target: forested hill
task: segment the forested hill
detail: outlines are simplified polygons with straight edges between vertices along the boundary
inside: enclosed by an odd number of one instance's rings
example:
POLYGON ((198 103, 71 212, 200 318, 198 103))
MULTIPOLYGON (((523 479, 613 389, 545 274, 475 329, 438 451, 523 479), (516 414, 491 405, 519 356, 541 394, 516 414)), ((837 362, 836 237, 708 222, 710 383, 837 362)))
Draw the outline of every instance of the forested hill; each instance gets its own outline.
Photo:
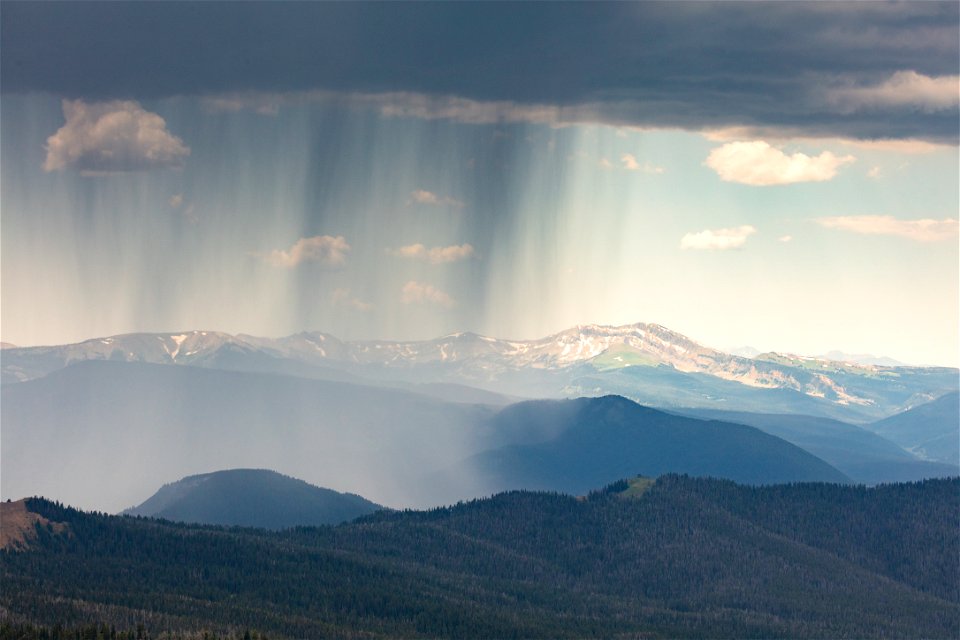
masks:
POLYGON ((383 508, 355 494, 342 493, 311 485, 301 480, 263 469, 232 469, 186 477, 176 482, 165 485, 143 504, 125 511, 126 515, 139 515, 190 523, 247 526, 276 530, 301 525, 338 524, 383 508))
POLYGON ((166 631, 255 629, 277 637, 431 636, 436 637, 608 637, 620 634, 645 637, 954 637, 960 625, 960 530, 960 479, 875 487, 806 484, 748 487, 724 481, 670 475, 651 481, 620 482, 581 499, 552 493, 511 492, 446 508, 417 512, 380 512, 337 527, 301 528, 281 532, 189 526, 136 518, 86 514, 36 498, 27 507, 52 523, 65 523, 62 532, 40 526, 28 550, 0 552, 0 617, 31 625, 107 623, 122 629, 141 624, 154 636, 166 631))

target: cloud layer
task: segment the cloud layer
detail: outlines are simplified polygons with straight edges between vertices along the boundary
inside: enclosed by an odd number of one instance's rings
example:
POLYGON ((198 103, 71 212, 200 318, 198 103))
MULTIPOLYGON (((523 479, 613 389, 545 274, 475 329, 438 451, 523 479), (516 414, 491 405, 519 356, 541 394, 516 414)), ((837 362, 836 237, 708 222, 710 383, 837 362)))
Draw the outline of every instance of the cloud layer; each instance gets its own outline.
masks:
POLYGON ((343 236, 335 236, 323 235, 298 239, 289 250, 274 250, 265 253, 259 252, 251 254, 272 266, 283 268, 292 268, 306 262, 315 262, 326 266, 335 267, 343 266, 346 262, 347 254, 351 248, 343 236))
POLYGON ((752 225, 743 225, 733 228, 709 229, 694 233, 689 233, 683 236, 680 242, 680 249, 711 250, 718 250, 737 249, 744 245, 748 237, 754 234, 757 230, 752 225))
POLYGON ((844 111, 851 112, 863 109, 915 108, 925 112, 943 111, 956 109, 960 100, 960 76, 952 75, 937 77, 930 77, 911 70, 897 71, 888 79, 881 83, 869 86, 836 88, 828 92, 827 99, 844 111))
POLYGON ((47 139, 47 155, 43 166, 47 172, 73 168, 89 175, 178 167, 191 152, 181 139, 168 133, 163 117, 145 110, 136 101, 116 101, 88 104, 81 100, 63 100, 62 107, 66 122, 56 133, 47 139))
POLYGON ((855 160, 852 155, 839 157, 826 150, 817 156, 809 156, 800 152, 788 155, 764 141, 757 140, 748 142, 730 142, 712 150, 705 163, 719 175, 722 180, 755 186, 766 186, 805 182, 814 182, 832 180, 840 167, 855 160))
MULTIPOLYGON (((496 3, 292 3, 279 12, 269 3, 7 3, 1 28, 0 80, 4 92, 48 92, 56 95, 102 99, 297 93, 321 90, 343 94, 366 93, 392 97, 381 108, 398 117, 434 117, 481 123, 512 121, 555 123, 581 119, 644 127, 701 129, 741 125, 803 131, 808 135, 864 139, 911 138, 956 143, 958 135, 956 92, 950 96, 949 85, 958 74, 960 7, 955 3, 771 3, 758 12, 752 3, 528 3, 521 7, 496 3), (58 34, 55 48, 48 45, 52 33, 58 34)), ((263 114, 276 113, 277 102, 263 99, 252 108, 263 114)), ((235 109, 239 105, 224 97, 218 108, 235 109)))
POLYGON ((900 220, 888 215, 865 215, 859 216, 824 217, 815 221, 823 227, 842 230, 860 234, 875 235, 897 236, 921 242, 932 242, 954 238, 958 235, 958 220, 954 219, 937 220, 933 219, 900 220))

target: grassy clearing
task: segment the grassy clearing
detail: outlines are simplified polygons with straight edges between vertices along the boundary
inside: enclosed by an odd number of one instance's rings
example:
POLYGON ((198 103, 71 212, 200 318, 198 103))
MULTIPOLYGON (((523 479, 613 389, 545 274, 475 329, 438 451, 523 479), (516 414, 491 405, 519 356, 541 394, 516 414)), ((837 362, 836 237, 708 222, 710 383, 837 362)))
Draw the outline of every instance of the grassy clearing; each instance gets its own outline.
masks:
POLYGON ((656 479, 639 476, 628 480, 628 488, 619 494, 621 498, 627 499, 630 498, 638 498, 648 491, 650 487, 652 487, 656 481, 656 479))

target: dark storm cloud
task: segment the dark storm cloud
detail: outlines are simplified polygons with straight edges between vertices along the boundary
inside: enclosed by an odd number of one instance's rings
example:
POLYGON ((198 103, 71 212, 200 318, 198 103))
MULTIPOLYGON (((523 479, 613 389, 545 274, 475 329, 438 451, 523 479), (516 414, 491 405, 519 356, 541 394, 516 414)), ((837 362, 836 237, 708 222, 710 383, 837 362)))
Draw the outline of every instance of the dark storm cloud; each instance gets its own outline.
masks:
POLYGON ((283 92, 319 89, 349 92, 408 92, 530 104, 567 106, 589 104, 599 119, 627 124, 692 128, 732 126, 775 127, 815 134, 868 138, 911 137, 956 142, 957 102, 933 108, 919 101, 842 103, 833 96, 857 96, 858 89, 884 86, 896 73, 910 71, 931 79, 958 75, 958 3, 859 4, 539 3, 384 3, 3 3, 1 88, 6 92, 47 91, 60 96, 90 100, 245 92, 283 92))

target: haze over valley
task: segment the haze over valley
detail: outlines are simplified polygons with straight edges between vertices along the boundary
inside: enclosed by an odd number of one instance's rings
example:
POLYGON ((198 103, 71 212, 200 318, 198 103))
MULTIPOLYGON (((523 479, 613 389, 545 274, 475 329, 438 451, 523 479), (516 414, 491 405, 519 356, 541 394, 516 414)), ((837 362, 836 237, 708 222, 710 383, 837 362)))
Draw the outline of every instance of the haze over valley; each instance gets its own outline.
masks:
POLYGON ((431 507, 515 487, 580 493, 631 474, 690 473, 757 483, 822 480, 873 484, 958 474, 957 369, 886 367, 763 353, 749 360, 709 349, 662 326, 638 324, 621 327, 581 326, 538 340, 518 342, 462 333, 422 342, 344 342, 328 334, 303 333, 275 340, 205 331, 103 337, 68 346, 5 349, 3 355, 2 416, 5 459, 1 473, 4 498, 33 493, 56 496, 78 506, 116 512, 144 500, 157 486, 183 476, 236 467, 268 468, 337 490, 355 492, 389 507, 431 507), (884 437, 884 419, 906 421, 919 410, 930 414, 914 442, 901 427, 896 443, 884 437), (40 457, 64 472, 52 475, 33 463, 40 457), (104 468, 89 468, 88 460, 106 457, 114 462, 104 468), (597 397, 592 404, 560 398, 597 397), (551 401, 516 403, 528 398, 555 398, 551 401), (630 400, 661 410, 645 412, 630 400))

